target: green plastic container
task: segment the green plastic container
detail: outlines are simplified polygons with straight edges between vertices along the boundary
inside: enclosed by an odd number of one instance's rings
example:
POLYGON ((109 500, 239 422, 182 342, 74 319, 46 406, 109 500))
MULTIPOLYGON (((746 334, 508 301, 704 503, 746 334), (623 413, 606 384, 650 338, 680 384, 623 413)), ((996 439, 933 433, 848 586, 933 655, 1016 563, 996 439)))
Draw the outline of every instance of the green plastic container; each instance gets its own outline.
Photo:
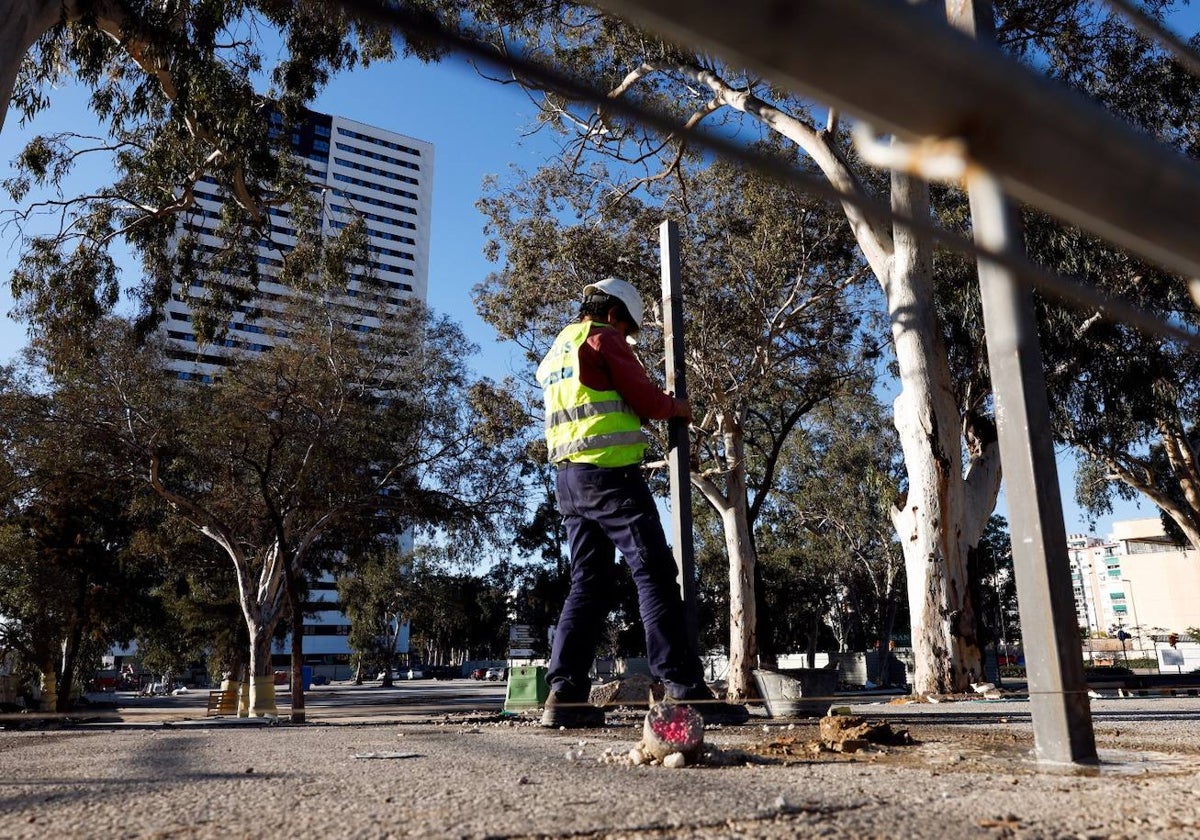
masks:
POLYGON ((544 705, 549 693, 549 688, 546 680, 547 666, 516 666, 509 669, 504 710, 508 712, 518 712, 534 710, 544 705))

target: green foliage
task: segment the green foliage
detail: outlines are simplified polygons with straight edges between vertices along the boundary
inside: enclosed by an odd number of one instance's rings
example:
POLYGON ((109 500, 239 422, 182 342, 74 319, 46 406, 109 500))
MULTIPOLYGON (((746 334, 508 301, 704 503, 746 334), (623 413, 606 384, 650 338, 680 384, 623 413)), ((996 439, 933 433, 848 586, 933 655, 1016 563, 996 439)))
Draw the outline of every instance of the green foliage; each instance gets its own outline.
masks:
POLYGON ((376 668, 386 671, 392 667, 395 659, 402 618, 408 606, 406 595, 412 570, 410 556, 402 556, 390 541, 370 541, 364 549, 347 555, 345 564, 339 571, 337 586, 339 601, 351 622, 348 641, 360 669, 366 671, 376 668))
MULTIPOLYGON (((1194 541, 1200 538, 1200 514, 1190 489, 1200 477, 1191 463, 1196 451, 1191 437, 1200 404, 1196 387, 1197 355, 1176 342, 1148 336, 1115 321, 1104 312, 1080 311, 1041 301, 1041 334, 1056 435, 1079 451, 1083 462, 1076 479, 1076 500, 1094 516, 1111 512, 1113 498, 1130 499, 1141 493, 1171 513, 1175 529, 1194 541)), ((1193 157, 1200 153, 1200 83, 1163 50, 1136 31, 1121 17, 1075 2, 1036 3, 1025 0, 1007 0, 997 5, 1002 21, 1000 41, 1050 75, 1088 95, 1145 132, 1193 157)), ((1178 326, 1196 326, 1200 320, 1183 282, 1084 233, 1063 226, 1039 213, 1024 213, 1029 252, 1037 262, 1114 295, 1178 326)), ((1150 16, 1161 17, 1181 5, 1170 0, 1155 0, 1139 5, 1150 16)))
POLYGON ((483 575, 446 571, 445 557, 432 549, 418 553, 404 582, 405 614, 411 620, 410 647, 425 662, 439 664, 454 661, 456 652, 463 658, 504 658, 507 647, 509 592, 501 570, 483 575))
POLYGON ((161 573, 162 580, 153 590, 152 611, 139 626, 136 638, 139 658, 145 667, 156 673, 182 673, 195 664, 205 663, 211 681, 217 682, 227 673, 240 673, 245 662, 249 641, 237 596, 237 583, 233 567, 214 544, 193 531, 174 523, 165 535, 167 563, 161 573))
MULTIPOLYGON (((164 376, 162 350, 141 345, 127 324, 106 321, 89 348, 74 347, 41 356, 61 408, 54 421, 103 443, 116 470, 169 505, 180 521, 221 549, 231 577, 223 577, 228 590, 239 592, 240 611, 256 650, 267 643, 288 599, 328 552, 347 542, 417 527, 470 530, 471 539, 459 542, 463 551, 477 550, 482 539, 501 532, 518 499, 510 476, 512 423, 489 421, 513 416, 504 391, 471 380, 463 363, 465 340, 458 327, 415 306, 380 312, 382 327, 363 333, 343 312, 300 299, 270 316, 275 330, 289 339, 269 353, 231 358, 219 381, 207 386, 189 385, 164 376)), ((169 654, 181 658, 194 640, 180 634, 169 654)), ((210 601, 220 601, 220 591, 204 593, 210 601)), ((174 582, 191 592, 194 581, 174 582)))
POLYGON ((0 425, 5 429, 0 488, 0 611, 0 649, 15 653, 23 670, 54 674, 59 688, 58 711, 65 711, 95 652, 117 642, 128 642, 152 613, 151 590, 159 576, 159 557, 145 551, 140 535, 155 524, 144 503, 144 494, 117 466, 109 443, 62 419, 73 407, 35 388, 33 381, 6 370, 0 378, 0 425))
MULTIPOLYGON (((203 177, 216 181, 224 198, 222 233, 226 246, 215 265, 202 269, 220 274, 222 262, 244 261, 261 237, 273 241, 267 206, 303 201, 308 186, 288 157, 288 130, 334 73, 394 56, 390 32, 354 22, 337 5, 187 0, 166 3, 133 0, 119 3, 62 3, 60 22, 45 31, 24 59, 5 57, 2 83, 18 70, 11 108, 28 122, 50 103, 52 88, 72 79, 91 90, 90 106, 105 132, 101 138, 68 133, 35 137, 16 160, 16 174, 2 185, 15 205, 4 217, 22 233, 24 244, 12 288, 19 312, 36 334, 60 342, 112 310, 120 277, 108 251, 120 239, 143 262, 137 291, 144 328, 159 317, 172 280, 196 271, 192 253, 171 243, 177 220, 196 210, 191 190, 203 177), (61 186, 80 162, 97 158, 114 171, 117 180, 86 195, 62 195, 61 186), (274 107, 284 118, 284 132, 267 132, 265 115, 274 107), (58 219, 48 226, 33 224, 37 215, 48 212, 58 219), (271 80, 268 90, 255 88, 265 74, 271 80)), ((195 302, 202 313, 213 313, 212 323, 245 297, 212 296, 195 302)))
POLYGON ((970 556, 970 579, 979 590, 976 600, 980 624, 979 637, 985 644, 1021 638, 1021 632, 1011 542, 1006 519, 992 515, 982 537, 970 556))
POLYGON ((818 648, 830 643, 839 649, 863 650, 879 644, 886 648, 898 615, 903 617, 903 563, 889 515, 904 489, 896 435, 882 407, 864 390, 855 395, 847 395, 815 410, 791 439, 780 460, 775 501, 766 509, 756 534, 764 584, 765 608, 773 638, 767 640, 775 653, 818 648))

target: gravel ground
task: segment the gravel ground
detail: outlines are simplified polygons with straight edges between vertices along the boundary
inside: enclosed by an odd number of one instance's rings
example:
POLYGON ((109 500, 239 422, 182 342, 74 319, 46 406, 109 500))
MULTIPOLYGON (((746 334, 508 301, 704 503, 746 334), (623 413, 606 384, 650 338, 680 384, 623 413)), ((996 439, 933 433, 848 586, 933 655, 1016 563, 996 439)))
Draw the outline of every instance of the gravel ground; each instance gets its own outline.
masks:
POLYGON ((719 749, 720 764, 679 769, 630 765, 615 758, 634 746, 641 732, 633 715, 600 731, 547 731, 527 721, 461 714, 442 722, 276 725, 188 722, 0 731, 0 838, 265 838, 321 835, 340 838, 429 837, 722 838, 726 837, 933 838, 1200 838, 1200 737, 1195 726, 1200 700, 1188 697, 1093 701, 1094 726, 1105 763, 1098 769, 1046 768, 1032 762, 1028 703, 958 703, 933 706, 855 706, 854 711, 908 730, 918 743, 849 755, 810 752, 817 723, 763 721, 709 732, 708 743, 719 749))

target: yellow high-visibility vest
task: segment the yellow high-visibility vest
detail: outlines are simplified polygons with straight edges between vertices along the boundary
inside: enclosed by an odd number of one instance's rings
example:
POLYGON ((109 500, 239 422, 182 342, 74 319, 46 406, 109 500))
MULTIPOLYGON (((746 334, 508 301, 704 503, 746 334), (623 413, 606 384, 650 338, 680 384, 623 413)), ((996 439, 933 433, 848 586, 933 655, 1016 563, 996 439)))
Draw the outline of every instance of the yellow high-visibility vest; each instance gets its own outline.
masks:
POLYGON ((641 462, 648 441, 641 429, 641 420, 615 390, 594 390, 583 385, 579 377, 579 351, 595 322, 579 322, 563 329, 538 367, 537 378, 544 391, 545 413, 545 431, 551 464, 566 460, 606 467, 627 466, 641 462))

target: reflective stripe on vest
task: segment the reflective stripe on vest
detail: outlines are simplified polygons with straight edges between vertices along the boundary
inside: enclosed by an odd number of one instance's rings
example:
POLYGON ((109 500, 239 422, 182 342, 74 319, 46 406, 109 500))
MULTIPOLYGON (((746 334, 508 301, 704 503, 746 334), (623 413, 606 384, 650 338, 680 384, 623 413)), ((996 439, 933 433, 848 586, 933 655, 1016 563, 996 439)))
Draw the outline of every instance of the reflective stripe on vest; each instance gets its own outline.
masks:
POLYGON ((555 463, 566 459, 609 467, 626 466, 640 462, 648 441, 641 430, 641 420, 615 390, 593 390, 579 381, 579 351, 594 324, 583 322, 566 327, 559 335, 538 368, 537 377, 544 390, 546 422, 545 429, 550 462, 555 463))
POLYGON ((546 416, 545 428, 549 429, 556 425, 602 414, 612 412, 634 413, 625 401, 621 399, 608 401, 588 403, 558 410, 546 416))

